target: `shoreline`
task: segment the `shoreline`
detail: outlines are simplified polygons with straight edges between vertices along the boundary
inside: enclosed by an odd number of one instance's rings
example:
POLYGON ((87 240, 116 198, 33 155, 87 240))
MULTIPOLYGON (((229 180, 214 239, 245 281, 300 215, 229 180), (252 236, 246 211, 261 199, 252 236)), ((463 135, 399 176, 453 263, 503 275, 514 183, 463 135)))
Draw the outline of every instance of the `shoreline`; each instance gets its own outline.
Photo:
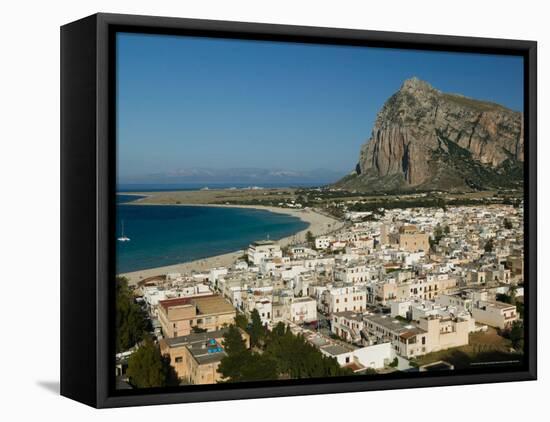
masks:
MULTIPOLYGON (((166 206, 195 206, 229 208, 243 208, 254 209, 293 216, 308 224, 306 228, 294 234, 274 241, 279 243, 282 248, 293 243, 299 243, 305 241, 306 232, 310 231, 315 236, 319 236, 338 229, 342 227, 344 223, 336 219, 320 213, 312 209, 292 209, 272 206, 252 205, 210 204, 167 204, 141 203, 134 201, 124 205, 149 206, 147 205, 166 206)), ((145 279, 170 273, 181 273, 202 272, 212 268, 232 265, 235 261, 245 253, 245 249, 240 249, 235 251, 213 256, 203 258, 191 261, 178 263, 171 265, 140 270, 118 274, 116 275, 127 277, 129 285, 135 285, 145 279)))

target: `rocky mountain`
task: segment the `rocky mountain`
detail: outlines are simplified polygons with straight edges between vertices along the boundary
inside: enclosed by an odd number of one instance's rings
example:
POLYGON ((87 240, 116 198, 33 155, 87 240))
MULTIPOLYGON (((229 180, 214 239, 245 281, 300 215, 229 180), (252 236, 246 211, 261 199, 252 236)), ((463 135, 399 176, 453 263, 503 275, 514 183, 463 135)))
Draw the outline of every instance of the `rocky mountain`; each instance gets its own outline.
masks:
POLYGON ((379 191, 412 190, 436 190, 458 191, 520 186, 523 179, 523 156, 524 152, 523 115, 497 104, 439 91, 427 83, 416 78, 412 78, 405 81, 399 90, 388 99, 377 115, 370 139, 362 146, 358 163, 354 172, 337 182, 335 186, 350 190, 379 191))

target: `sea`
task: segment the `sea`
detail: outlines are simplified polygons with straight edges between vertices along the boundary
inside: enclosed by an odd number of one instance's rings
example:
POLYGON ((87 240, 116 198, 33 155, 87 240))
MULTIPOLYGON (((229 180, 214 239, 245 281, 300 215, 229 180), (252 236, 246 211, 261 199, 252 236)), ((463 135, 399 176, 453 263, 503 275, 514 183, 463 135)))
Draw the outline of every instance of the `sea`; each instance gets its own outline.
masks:
POLYGON ((269 238, 275 240, 292 235, 306 228, 308 224, 296 217, 262 210, 240 208, 174 205, 132 205, 132 201, 137 200, 141 196, 118 194, 117 199, 117 222, 116 237, 121 236, 123 224, 125 236, 131 239, 127 242, 117 242, 116 257, 117 273, 122 273, 192 261, 244 249, 253 241, 269 238))

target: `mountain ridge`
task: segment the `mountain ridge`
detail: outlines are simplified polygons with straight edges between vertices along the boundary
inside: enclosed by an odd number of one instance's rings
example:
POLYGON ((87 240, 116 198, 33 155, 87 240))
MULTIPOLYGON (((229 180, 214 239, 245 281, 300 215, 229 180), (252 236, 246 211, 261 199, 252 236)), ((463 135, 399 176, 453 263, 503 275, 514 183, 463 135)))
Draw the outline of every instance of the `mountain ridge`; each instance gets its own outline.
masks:
POLYGON ((445 93, 433 87, 429 83, 415 77, 405 80, 400 89, 387 100, 377 115, 369 140, 362 145, 355 171, 332 186, 350 190, 379 191, 408 190, 476 190, 503 187, 518 187, 522 182, 523 174, 522 169, 524 148, 523 127, 523 113, 511 110, 501 105, 452 93, 445 93))
POLYGON ((324 185, 335 182, 345 174, 345 171, 338 171, 319 168, 320 169, 302 170, 292 170, 280 168, 264 168, 242 167, 227 168, 188 167, 172 171, 153 173, 141 176, 127 177, 121 178, 121 183, 163 183, 167 184, 190 183, 235 183, 240 184, 244 183, 255 184, 270 183, 293 184, 299 184, 303 183, 324 185))

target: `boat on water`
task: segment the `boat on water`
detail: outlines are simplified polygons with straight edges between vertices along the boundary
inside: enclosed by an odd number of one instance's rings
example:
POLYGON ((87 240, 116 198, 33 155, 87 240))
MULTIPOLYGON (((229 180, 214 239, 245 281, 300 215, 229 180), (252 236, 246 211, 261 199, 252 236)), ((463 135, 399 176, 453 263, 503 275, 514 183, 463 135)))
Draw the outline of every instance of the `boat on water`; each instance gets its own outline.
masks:
POLYGON ((125 235, 124 232, 124 221, 122 221, 122 225, 121 236, 116 239, 121 242, 126 242, 130 241, 130 238, 125 235))

